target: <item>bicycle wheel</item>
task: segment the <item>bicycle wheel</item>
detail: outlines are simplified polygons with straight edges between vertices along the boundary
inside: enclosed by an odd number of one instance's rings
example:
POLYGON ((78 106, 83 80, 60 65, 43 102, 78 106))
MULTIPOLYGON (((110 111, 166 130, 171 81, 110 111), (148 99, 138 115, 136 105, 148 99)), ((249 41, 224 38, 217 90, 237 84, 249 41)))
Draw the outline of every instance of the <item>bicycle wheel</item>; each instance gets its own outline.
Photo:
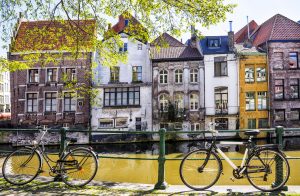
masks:
POLYGON ((212 151, 209 155, 209 151, 205 149, 201 149, 199 150, 193 151, 186 155, 182 161, 180 165, 180 176, 183 183, 190 188, 196 190, 202 190, 207 189, 215 184, 219 178, 222 170, 222 164, 220 158, 212 151), (207 162, 204 161, 209 158, 207 162))
POLYGON ((287 160, 282 153, 274 150, 263 149, 256 152, 251 156, 249 158, 246 165, 247 165, 246 173, 248 181, 256 188, 262 191, 268 192, 273 191, 279 190, 284 186, 288 179, 290 174, 290 169, 289 164, 287 160))
POLYGON ((42 165, 41 164, 41 158, 40 156, 35 150, 27 148, 22 148, 11 153, 4 161, 2 169, 2 173, 5 180, 10 183, 14 185, 22 185, 26 184, 30 182, 38 175, 42 165))
POLYGON ((85 148, 77 148, 72 150, 68 153, 66 155, 63 159, 61 166, 62 175, 62 179, 67 185, 75 187, 79 187, 83 186, 87 184, 93 179, 97 172, 98 168, 98 161, 96 155, 91 151, 85 148))

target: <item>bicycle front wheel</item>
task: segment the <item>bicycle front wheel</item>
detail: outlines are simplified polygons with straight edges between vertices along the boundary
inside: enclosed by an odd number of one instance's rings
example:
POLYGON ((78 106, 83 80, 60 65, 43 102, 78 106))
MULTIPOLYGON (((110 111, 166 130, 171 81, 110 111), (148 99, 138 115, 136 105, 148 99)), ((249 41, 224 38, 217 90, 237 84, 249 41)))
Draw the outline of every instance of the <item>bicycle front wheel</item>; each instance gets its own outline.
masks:
POLYGON ((193 151, 186 155, 182 161, 180 165, 180 176, 183 183, 190 188, 196 190, 203 190, 209 188, 215 184, 219 178, 222 170, 222 164, 220 158, 213 151, 209 152, 208 150, 204 149, 193 151))
POLYGON ((262 149, 254 153, 249 159, 247 163, 246 172, 247 177, 249 182, 256 188, 262 191, 270 192, 271 191, 275 191, 280 189, 284 186, 288 179, 290 174, 290 169, 289 164, 287 160, 282 153, 274 150, 262 149))
POLYGON ((67 185, 75 187, 81 187, 89 183, 95 176, 97 172, 98 168, 98 161, 96 156, 93 152, 88 149, 84 148, 77 148, 75 149, 70 151, 63 159, 61 166, 62 175, 62 179, 67 185))
POLYGON ((14 185, 22 185, 26 184, 30 182, 38 175, 41 168, 41 158, 39 154, 34 150, 29 148, 22 148, 11 153, 4 161, 2 169, 2 173, 5 180, 10 183, 14 185))

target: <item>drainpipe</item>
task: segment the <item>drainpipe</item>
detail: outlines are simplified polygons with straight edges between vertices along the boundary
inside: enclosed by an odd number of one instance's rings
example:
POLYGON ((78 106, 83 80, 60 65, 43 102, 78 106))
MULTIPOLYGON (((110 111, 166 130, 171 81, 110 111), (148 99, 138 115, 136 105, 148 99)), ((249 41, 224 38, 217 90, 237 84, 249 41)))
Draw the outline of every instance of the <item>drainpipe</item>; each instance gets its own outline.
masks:
POLYGON ((271 103, 270 98, 271 98, 270 93, 270 74, 271 76, 270 72, 269 59, 269 52, 268 45, 268 41, 266 41, 266 51, 267 55, 266 56, 266 60, 268 72, 268 77, 267 82, 268 80, 268 86, 267 84, 268 88, 268 121, 270 128, 271 126, 271 112, 270 101, 271 103))

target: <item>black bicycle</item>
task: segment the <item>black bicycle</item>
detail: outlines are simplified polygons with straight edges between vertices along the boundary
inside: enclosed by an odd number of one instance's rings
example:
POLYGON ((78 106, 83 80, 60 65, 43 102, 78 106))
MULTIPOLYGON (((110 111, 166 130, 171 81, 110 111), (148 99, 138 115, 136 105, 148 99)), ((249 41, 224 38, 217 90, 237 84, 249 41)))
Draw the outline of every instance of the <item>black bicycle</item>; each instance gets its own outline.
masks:
MULTIPOLYGON (((45 127, 42 129, 40 129, 41 135, 37 141, 34 140, 32 146, 26 146, 11 153, 4 161, 2 169, 3 176, 6 181, 14 185, 23 185, 28 183, 35 179, 39 174, 44 172, 43 167, 43 160, 45 160, 49 169, 49 175, 55 177, 59 176, 64 183, 70 186, 77 187, 81 187, 89 183, 95 176, 97 172, 98 168, 98 161, 97 154, 90 148, 80 147, 76 147, 72 149, 64 150, 64 152, 59 156, 58 160, 52 160, 45 152, 44 144, 43 139, 47 132, 47 128, 45 127)), ((77 142, 77 138, 67 138, 67 146, 71 143, 77 142)))
POLYGON ((259 190, 267 192, 279 190, 285 185, 289 178, 290 174, 290 167, 285 155, 279 148, 278 144, 256 145, 251 141, 253 137, 259 134, 259 130, 244 131, 245 135, 249 136, 249 140, 246 142, 220 142, 220 144, 227 144, 246 145, 246 149, 242 161, 241 166, 237 166, 216 146, 216 134, 219 132, 213 128, 216 125, 212 122, 208 130, 212 135, 212 142, 207 144, 207 148, 195 150, 187 154, 182 161, 180 165, 180 176, 183 183, 190 188, 196 190, 204 190, 209 188, 217 182, 223 170, 222 163, 219 154, 233 169, 233 177, 236 179, 241 179, 246 177, 253 186, 259 190))

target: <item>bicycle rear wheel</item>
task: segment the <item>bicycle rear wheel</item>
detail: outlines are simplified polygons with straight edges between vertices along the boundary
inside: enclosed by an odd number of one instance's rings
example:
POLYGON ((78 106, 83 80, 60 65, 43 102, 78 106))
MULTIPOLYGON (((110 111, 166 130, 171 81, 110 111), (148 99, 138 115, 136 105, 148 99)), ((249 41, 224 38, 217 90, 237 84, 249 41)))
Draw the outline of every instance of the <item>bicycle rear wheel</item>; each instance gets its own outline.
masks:
POLYGON ((35 150, 27 148, 22 148, 11 153, 4 161, 2 169, 2 173, 5 180, 10 183, 14 185, 22 185, 26 184, 30 182, 38 175, 41 168, 41 158, 40 156, 35 150))
POLYGON ((62 179, 67 185, 75 187, 81 187, 89 183, 95 176, 97 172, 98 168, 98 161, 96 156, 93 152, 88 149, 84 148, 78 148, 71 150, 63 159, 61 166, 62 175, 62 179))
POLYGON ((287 160, 282 153, 274 150, 268 149, 263 149, 254 153, 249 159, 247 163, 246 175, 249 182, 256 188, 262 191, 268 192, 275 191, 280 189, 284 186, 288 179, 290 174, 290 169, 289 164, 287 160))
POLYGON ((212 151, 210 154, 209 151, 205 149, 201 149, 199 150, 193 151, 186 155, 182 161, 180 165, 180 176, 183 183, 190 188, 196 190, 202 190, 207 189, 214 185, 219 178, 222 170, 222 164, 220 158, 212 151))

